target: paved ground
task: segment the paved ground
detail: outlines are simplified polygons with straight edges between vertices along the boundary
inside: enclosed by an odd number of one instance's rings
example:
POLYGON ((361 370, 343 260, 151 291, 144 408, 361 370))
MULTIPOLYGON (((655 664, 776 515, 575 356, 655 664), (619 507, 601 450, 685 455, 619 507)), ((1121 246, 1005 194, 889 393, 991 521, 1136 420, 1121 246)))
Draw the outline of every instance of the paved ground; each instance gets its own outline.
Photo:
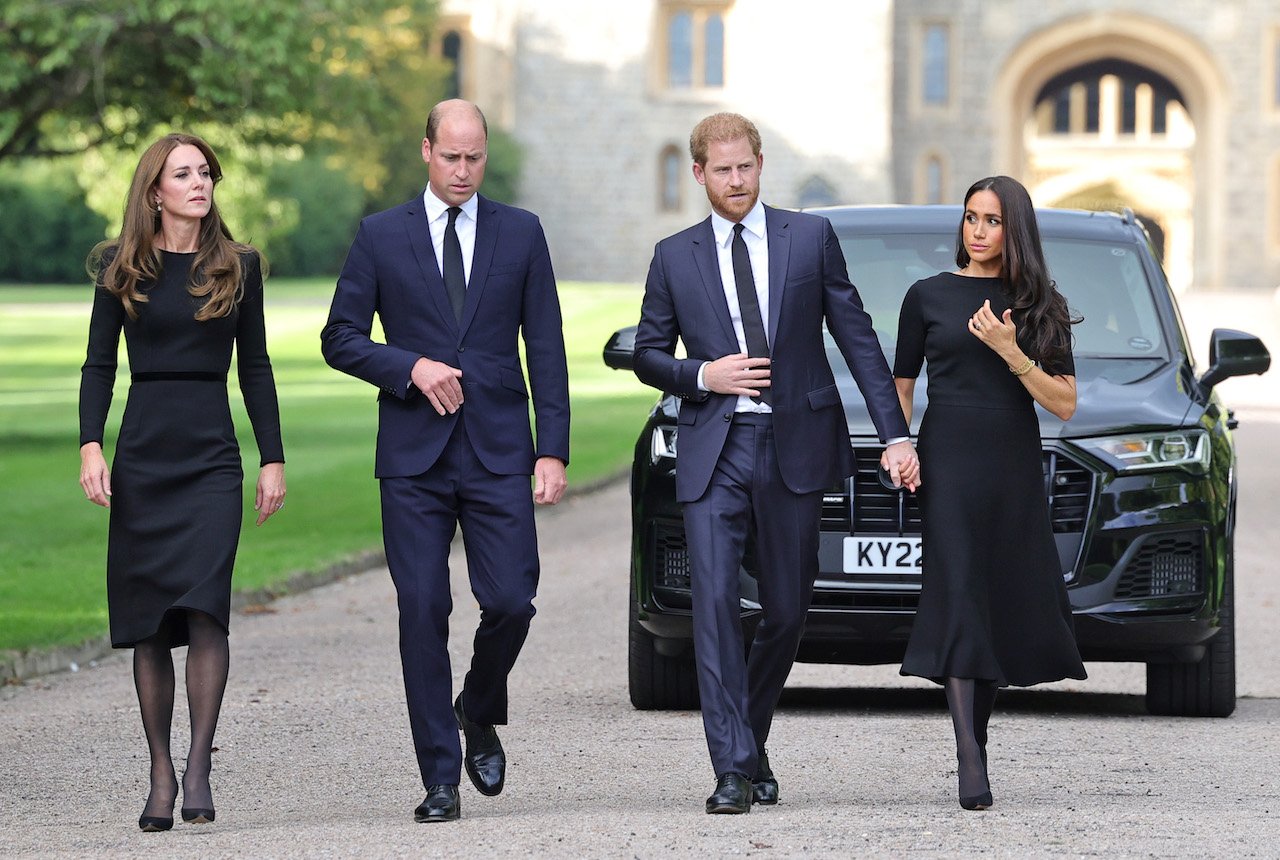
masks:
MULTIPOLYGON (((127 660, 117 655, 89 668, 0 689, 0 854, 7 856, 449 857, 876 856, 926 855, 1163 857, 1280 856, 1280 626, 1277 622, 1280 486, 1280 411, 1273 378, 1233 396, 1241 417, 1242 504, 1239 540, 1240 705, 1227 721, 1151 718, 1142 711, 1143 672, 1139 666, 1089 664, 1091 678, 1003 696, 992 726, 991 769, 997 806, 986 814, 965 813, 956 805, 950 731, 943 700, 930 684, 897 676, 895 667, 796 667, 769 746, 784 796, 780 806, 739 817, 709 817, 700 808, 712 784, 697 714, 635 712, 625 699, 626 493, 622 485, 570 501, 540 519, 545 575, 532 634, 514 679, 512 724, 502 735, 512 763, 504 796, 488 800, 464 785, 461 823, 415 826, 409 813, 422 794, 413 762, 399 675, 392 588, 384 570, 364 574, 233 618, 233 665, 213 772, 219 822, 202 828, 180 824, 168 834, 140 834, 134 823, 145 798, 147 766, 127 660)), ((455 592, 455 677, 465 670, 475 605, 465 590, 455 592)), ((1211 306, 1196 308, 1198 327, 1216 323, 1211 306)), ((185 744, 185 729, 177 719, 175 750, 185 744)))

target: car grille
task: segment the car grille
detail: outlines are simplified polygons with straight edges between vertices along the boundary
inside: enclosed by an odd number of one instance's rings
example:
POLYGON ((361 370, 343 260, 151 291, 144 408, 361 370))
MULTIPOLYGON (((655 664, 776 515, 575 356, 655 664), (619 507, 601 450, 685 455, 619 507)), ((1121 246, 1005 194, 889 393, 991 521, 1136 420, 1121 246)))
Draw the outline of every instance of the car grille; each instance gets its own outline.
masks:
POLYGON ((1116 600, 1127 600, 1158 597, 1181 597, 1201 592, 1204 548, 1204 534, 1199 531, 1187 531, 1145 536, 1127 565, 1114 592, 1116 600))
MULTIPOLYGON (((822 531, 856 534, 920 534, 921 518, 918 497, 914 494, 888 489, 881 484, 878 477, 880 449, 856 449, 856 473, 841 486, 824 493, 821 524, 822 531)), ((1050 507, 1054 532, 1061 533, 1083 532, 1093 488, 1093 475, 1088 469, 1060 452, 1048 450, 1042 452, 1046 494, 1050 507)))

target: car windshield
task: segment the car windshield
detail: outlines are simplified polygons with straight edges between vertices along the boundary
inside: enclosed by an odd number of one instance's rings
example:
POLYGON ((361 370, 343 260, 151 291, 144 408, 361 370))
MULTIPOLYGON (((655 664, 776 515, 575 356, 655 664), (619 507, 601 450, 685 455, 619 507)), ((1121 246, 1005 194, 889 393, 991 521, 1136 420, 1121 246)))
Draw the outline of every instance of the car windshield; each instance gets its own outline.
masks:
MULTIPOLYGON (((1135 248, 1121 244, 1045 237, 1043 243, 1049 271, 1074 312, 1085 320, 1073 328, 1075 357, 1155 358, 1166 357, 1163 334, 1147 277, 1135 248)), ((839 237, 851 276, 872 319, 883 349, 891 355, 895 348, 898 315, 903 295, 911 283, 942 271, 954 271, 954 234, 862 235, 839 237)))

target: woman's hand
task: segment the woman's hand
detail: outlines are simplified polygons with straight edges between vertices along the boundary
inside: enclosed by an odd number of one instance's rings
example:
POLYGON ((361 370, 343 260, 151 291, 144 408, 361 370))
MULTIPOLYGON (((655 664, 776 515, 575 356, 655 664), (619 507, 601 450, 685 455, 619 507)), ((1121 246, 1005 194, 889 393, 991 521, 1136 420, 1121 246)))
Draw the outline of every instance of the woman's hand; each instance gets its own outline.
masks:
POLYGON ((110 472, 102 452, 101 444, 97 442, 89 442, 81 447, 81 457, 80 484, 88 500, 98 505, 109 508, 111 492, 110 483, 110 472))
POLYGON ((255 504, 254 508, 258 513, 256 525, 260 526, 272 516, 283 508, 286 490, 284 463, 266 463, 261 468, 257 483, 255 504))
POLYGON ((991 309, 990 300, 986 300, 983 305, 969 318, 968 329, 972 334, 1012 365, 1018 360, 1026 361, 1016 341, 1017 327, 1012 321, 1012 309, 1006 309, 1001 317, 997 317, 991 309))

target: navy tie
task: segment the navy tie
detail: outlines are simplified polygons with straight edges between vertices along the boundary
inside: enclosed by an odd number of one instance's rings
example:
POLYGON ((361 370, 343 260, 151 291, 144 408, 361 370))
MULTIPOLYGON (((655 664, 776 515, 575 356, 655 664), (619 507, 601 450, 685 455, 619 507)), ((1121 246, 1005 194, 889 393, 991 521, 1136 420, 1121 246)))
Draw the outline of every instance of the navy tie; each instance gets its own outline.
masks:
MULTIPOLYGON (((770 352, 757 294, 749 253, 742 235, 744 228, 740 222, 733 227, 734 236, 731 245, 731 257, 748 356, 755 357, 768 357, 770 352)), ((761 388, 761 396, 752 398, 755 402, 771 403, 770 388, 761 388)))
POLYGON ((466 284, 463 259, 460 242, 454 225, 461 211, 460 207, 449 207, 448 212, 449 219, 445 231, 443 245, 443 278, 448 296, 457 321, 461 324, 466 291, 466 284))

